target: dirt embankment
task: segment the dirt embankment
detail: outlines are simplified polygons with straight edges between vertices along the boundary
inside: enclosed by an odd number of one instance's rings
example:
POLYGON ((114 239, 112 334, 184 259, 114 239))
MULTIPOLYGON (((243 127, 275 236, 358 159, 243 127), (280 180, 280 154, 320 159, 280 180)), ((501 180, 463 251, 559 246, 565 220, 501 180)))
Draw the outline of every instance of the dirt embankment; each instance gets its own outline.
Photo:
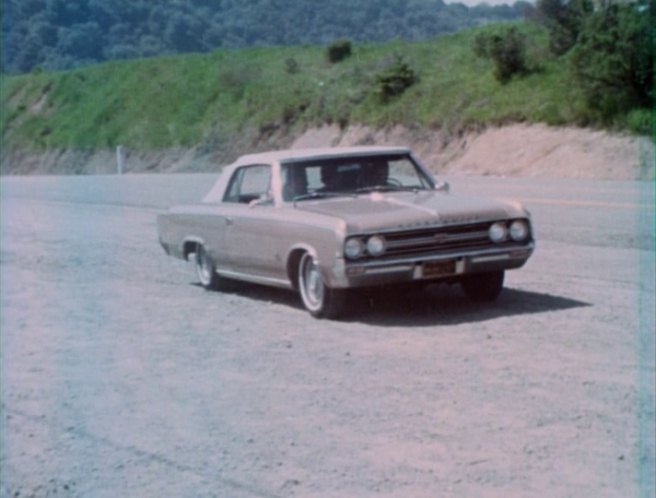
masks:
MULTIPOLYGON (((231 161, 238 155, 256 150, 360 145, 408 145, 433 171, 445 174, 579 178, 589 178, 615 180, 651 180, 655 179, 654 142, 647 137, 639 137, 578 128, 554 128, 543 125, 516 124, 503 127, 470 132, 455 136, 432 130, 411 129, 400 127, 384 130, 355 126, 342 130, 336 125, 310 129, 299 135, 288 135, 261 137, 211 150, 204 146, 190 149, 178 148, 149 152, 125 151, 125 172, 210 172, 231 161)), ((116 151, 112 150, 91 153, 87 151, 54 151, 44 154, 37 154, 17 150, 6 153, 2 160, 2 174, 111 174, 117 171, 116 151)))

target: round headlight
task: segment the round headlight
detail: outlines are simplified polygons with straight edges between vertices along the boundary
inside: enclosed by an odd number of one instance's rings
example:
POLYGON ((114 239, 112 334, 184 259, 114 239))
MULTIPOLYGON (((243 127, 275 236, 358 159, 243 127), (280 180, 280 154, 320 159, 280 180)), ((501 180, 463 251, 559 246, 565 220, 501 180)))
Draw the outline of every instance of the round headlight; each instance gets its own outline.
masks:
POLYGON ((369 254, 374 257, 382 255, 385 251, 386 247, 385 243, 385 239, 381 236, 376 235, 371 237, 367 240, 366 247, 369 254))
POLYGON ((364 249, 363 243, 360 239, 354 238, 350 238, 352 239, 347 240, 344 247, 344 252, 347 258, 352 259, 356 259, 362 256, 364 249))
POLYGON ((527 223, 522 220, 515 220, 510 226, 509 232, 510 236, 513 240, 517 242, 525 240, 528 236, 529 232, 527 223))
POLYGON ((489 237, 493 243, 497 243, 502 242, 506 239, 507 235, 507 229, 504 223, 498 222, 490 226, 489 231, 489 237))

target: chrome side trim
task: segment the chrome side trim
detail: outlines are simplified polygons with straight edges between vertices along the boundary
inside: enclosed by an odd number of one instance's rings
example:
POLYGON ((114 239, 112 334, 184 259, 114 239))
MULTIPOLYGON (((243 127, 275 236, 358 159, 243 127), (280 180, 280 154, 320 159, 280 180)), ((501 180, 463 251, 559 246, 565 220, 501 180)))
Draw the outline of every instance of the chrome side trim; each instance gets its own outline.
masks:
POLYGON ((274 277, 266 277, 243 273, 220 269, 215 272, 224 277, 247 282, 278 287, 288 289, 293 289, 291 282, 289 280, 273 278, 274 277))

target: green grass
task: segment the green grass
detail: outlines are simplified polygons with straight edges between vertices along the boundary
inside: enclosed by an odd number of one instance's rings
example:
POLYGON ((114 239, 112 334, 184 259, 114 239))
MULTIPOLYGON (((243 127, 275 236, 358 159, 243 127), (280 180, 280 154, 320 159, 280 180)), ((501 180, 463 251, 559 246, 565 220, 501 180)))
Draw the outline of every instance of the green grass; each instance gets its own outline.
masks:
POLYGON ((586 123, 585 105, 568 72, 566 61, 548 56, 546 32, 535 25, 521 23, 517 26, 527 35, 532 73, 502 85, 494 78, 492 62, 475 57, 471 47, 476 34, 493 26, 474 29, 420 43, 397 41, 382 44, 354 45, 354 55, 338 64, 327 63, 324 47, 275 47, 217 51, 207 54, 115 62, 72 71, 5 77, 0 82, 0 130, 3 144, 39 150, 57 148, 99 149, 121 145, 143 150, 231 141, 245 134, 262 134, 279 130, 292 131, 326 123, 363 124, 378 127, 398 125, 440 127, 455 133, 471 126, 503 124, 509 122, 542 122, 559 125, 586 123), (418 73, 418 82, 398 97, 384 103, 377 95, 375 77, 398 54, 418 73), (295 61, 296 72, 289 72, 289 60, 295 61))

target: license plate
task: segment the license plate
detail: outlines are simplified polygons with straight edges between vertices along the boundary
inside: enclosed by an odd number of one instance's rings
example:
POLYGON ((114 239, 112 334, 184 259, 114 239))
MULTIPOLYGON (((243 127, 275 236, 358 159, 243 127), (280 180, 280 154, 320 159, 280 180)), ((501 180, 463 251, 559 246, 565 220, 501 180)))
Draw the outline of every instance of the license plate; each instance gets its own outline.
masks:
POLYGON ((455 260, 450 260, 446 261, 436 261, 426 262, 422 264, 422 277, 436 277, 443 276, 452 275, 456 273, 456 264, 455 260))

